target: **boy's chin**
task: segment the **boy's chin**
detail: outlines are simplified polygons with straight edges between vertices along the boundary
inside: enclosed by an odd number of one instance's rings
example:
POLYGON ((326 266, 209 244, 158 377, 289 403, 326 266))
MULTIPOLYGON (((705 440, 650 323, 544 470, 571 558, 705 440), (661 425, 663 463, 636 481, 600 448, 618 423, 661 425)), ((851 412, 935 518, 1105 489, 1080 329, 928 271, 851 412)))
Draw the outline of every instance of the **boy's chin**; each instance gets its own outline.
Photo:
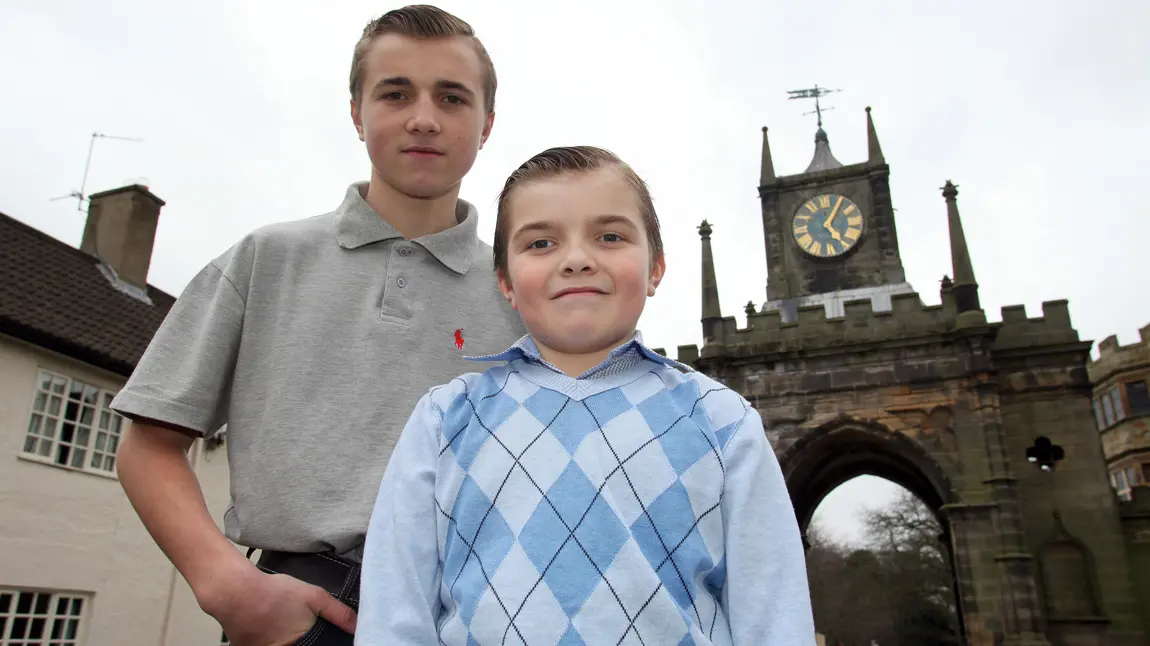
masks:
POLYGON ((604 328, 601 321, 596 324, 581 325, 569 323, 537 332, 530 330, 532 337, 553 351, 569 355, 591 354, 603 351, 625 340, 634 327, 630 327, 630 332, 616 327, 604 328))

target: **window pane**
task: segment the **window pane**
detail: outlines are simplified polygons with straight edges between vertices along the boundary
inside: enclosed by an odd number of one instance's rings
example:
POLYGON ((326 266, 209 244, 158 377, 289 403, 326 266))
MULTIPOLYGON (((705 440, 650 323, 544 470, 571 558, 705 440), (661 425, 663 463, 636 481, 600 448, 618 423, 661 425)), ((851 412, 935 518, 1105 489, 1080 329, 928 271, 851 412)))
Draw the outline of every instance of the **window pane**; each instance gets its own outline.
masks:
POLYGON ((48 413, 53 416, 59 416, 60 414, 62 403, 62 398, 56 395, 52 395, 49 400, 49 408, 48 413))
POLYGON ((67 384, 67 380, 63 377, 54 374, 51 385, 51 391, 57 394, 62 394, 65 392, 65 388, 67 384))
POLYGON ((27 436, 25 442, 23 452, 33 454, 36 452, 37 442, 37 438, 33 436, 27 436))
POLYGON ((1109 396, 1103 395, 1102 401, 1104 414, 1105 426, 1108 427, 1114 424, 1115 420, 1111 401, 1109 396))
POLYGON ((83 449, 77 448, 73 451, 71 466, 78 468, 83 468, 87 451, 83 449))
POLYGON ((1131 414, 1138 415, 1150 414, 1150 392, 1145 381, 1126 382, 1125 388, 1131 414))
POLYGON ((1113 400, 1116 421, 1120 421, 1126 417, 1120 394, 1117 387, 1110 390, 1111 399, 1113 400))
POLYGON ((38 617, 31 621, 29 633, 28 637, 34 639, 41 639, 43 638, 46 621, 44 617, 38 617))
POLYGON ((45 412, 48 398, 47 394, 41 391, 36 393, 33 410, 37 412, 45 412))
POLYGON ((93 422, 95 414, 95 409, 90 406, 83 406, 81 410, 80 421, 83 425, 91 426, 93 422))
POLYGON ((1119 491, 1127 489, 1127 485, 1124 471, 1117 471, 1117 478, 1118 487, 1119 491))
POLYGON ((1098 401, 1095 401, 1093 407, 1094 413, 1096 420, 1096 424, 1099 430, 1105 428, 1104 420, 1101 408, 1098 401))
POLYGON ((33 413, 31 416, 29 424, 28 433, 32 435, 40 435, 41 426, 43 419, 41 415, 33 413))
POLYGON ((29 614, 31 611, 34 598, 34 593, 20 592, 17 598, 17 603, 16 614, 29 614))
POLYGON ((1138 478, 1136 469, 1132 467, 1129 467, 1125 469, 1128 484, 1132 487, 1138 485, 1138 478))

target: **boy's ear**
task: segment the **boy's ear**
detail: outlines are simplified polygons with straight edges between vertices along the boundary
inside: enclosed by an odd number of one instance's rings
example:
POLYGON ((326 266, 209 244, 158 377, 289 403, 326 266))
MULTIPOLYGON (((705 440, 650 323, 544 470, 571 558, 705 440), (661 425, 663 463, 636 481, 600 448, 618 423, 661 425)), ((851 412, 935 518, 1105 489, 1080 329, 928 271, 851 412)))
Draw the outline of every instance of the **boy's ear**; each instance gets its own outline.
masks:
POLYGON ((490 136, 494 121, 495 113, 493 112, 486 116, 480 140, 479 149, 481 150, 490 136))
POLYGON ((350 112, 352 120, 360 140, 364 141, 365 137, 363 127, 361 114, 359 104, 355 99, 350 99, 350 112))
POLYGON ((503 269, 497 270, 498 287, 501 293, 515 311, 518 309, 513 288, 503 269))
POLYGON ((664 258, 661 254, 652 265, 648 284, 647 297, 654 297, 656 289, 659 285, 665 273, 665 262, 664 258))

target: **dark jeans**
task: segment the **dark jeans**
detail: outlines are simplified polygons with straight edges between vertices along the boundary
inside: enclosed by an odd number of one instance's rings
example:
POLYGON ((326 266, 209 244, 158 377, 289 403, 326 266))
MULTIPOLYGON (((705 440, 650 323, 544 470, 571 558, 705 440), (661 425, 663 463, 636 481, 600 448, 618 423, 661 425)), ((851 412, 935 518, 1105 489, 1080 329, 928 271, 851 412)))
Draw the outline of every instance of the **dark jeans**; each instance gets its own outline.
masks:
MULTIPOLYGON (((281 552, 263 552, 256 563, 265 572, 285 574, 321 587, 354 610, 358 611, 360 580, 360 564, 327 554, 300 554, 281 552)), ((353 646, 353 636, 336 627, 320 617, 311 630, 296 642, 294 646, 353 646)))

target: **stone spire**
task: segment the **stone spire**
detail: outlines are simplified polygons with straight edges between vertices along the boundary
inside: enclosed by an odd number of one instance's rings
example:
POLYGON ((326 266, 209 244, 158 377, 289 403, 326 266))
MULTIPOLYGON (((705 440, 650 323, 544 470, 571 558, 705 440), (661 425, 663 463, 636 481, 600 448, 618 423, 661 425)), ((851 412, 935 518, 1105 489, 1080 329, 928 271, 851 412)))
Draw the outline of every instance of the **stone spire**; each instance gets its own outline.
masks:
POLYGON ((865 110, 867 118, 868 156, 868 163, 877 165, 886 163, 882 152, 871 114, 871 107, 867 106, 865 110))
POLYGON ((701 238, 702 250, 702 315, 701 320, 705 342, 714 339, 716 326, 720 324, 722 315, 720 310, 718 289, 710 240, 712 229, 711 225, 704 219, 698 229, 701 238))
POLYGON ((947 204, 948 225, 951 249, 953 280, 953 290, 957 315, 957 324, 959 328, 986 324, 986 318, 979 301, 978 288, 956 201, 958 192, 956 187, 949 179, 941 191, 947 204))
POLYGON ((815 141, 816 144, 813 158, 810 164, 804 172, 808 173, 828 170, 842 167, 842 165, 833 155, 830 149, 827 133, 820 126, 816 132, 815 141))
POLYGON ((763 136, 760 182, 760 186, 766 185, 774 182, 776 177, 773 166, 773 162, 769 146, 768 135, 768 129, 764 126, 762 129, 763 136))

